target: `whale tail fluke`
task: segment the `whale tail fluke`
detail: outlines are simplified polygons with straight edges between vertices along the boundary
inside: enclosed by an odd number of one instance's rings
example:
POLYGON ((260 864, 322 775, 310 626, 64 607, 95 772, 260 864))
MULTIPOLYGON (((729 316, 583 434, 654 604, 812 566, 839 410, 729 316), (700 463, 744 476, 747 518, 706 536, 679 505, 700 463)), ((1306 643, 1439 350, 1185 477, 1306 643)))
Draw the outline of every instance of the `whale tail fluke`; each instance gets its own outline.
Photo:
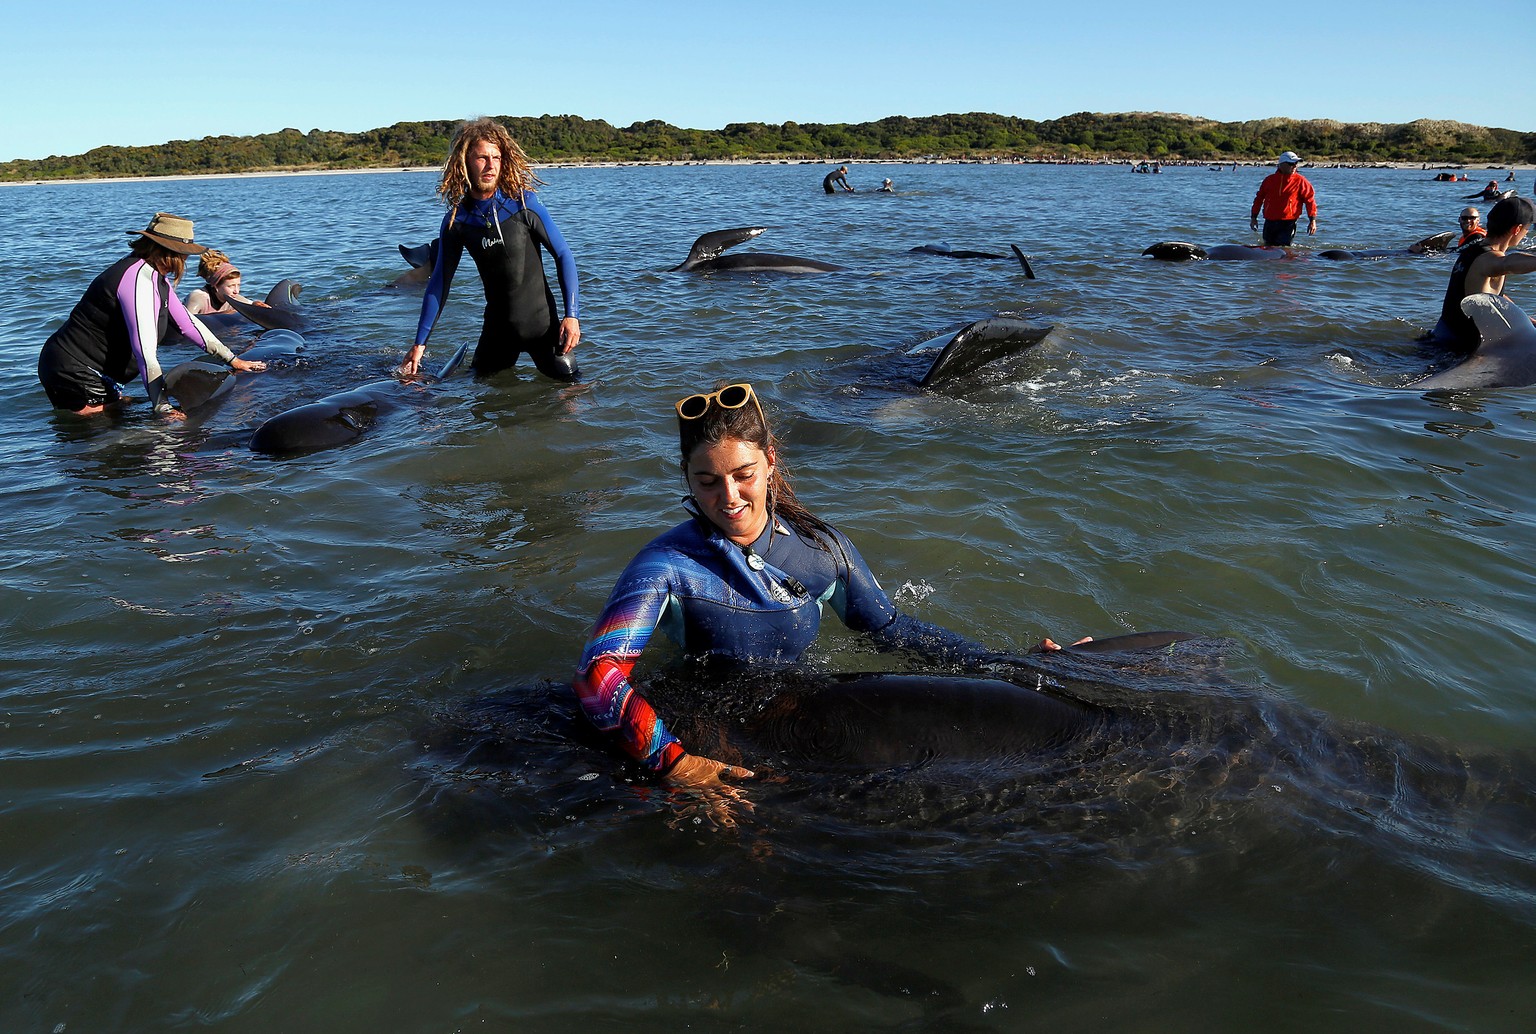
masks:
POLYGON ((753 238, 766 231, 766 227, 748 227, 711 231, 700 236, 694 243, 685 261, 671 271, 686 271, 705 261, 715 258, 728 249, 753 238))
POLYGON ((298 298, 303 289, 301 284, 291 279, 283 279, 268 294, 265 305, 232 301, 231 305, 245 318, 268 330, 280 329, 296 331, 303 331, 306 321, 298 307, 298 298))

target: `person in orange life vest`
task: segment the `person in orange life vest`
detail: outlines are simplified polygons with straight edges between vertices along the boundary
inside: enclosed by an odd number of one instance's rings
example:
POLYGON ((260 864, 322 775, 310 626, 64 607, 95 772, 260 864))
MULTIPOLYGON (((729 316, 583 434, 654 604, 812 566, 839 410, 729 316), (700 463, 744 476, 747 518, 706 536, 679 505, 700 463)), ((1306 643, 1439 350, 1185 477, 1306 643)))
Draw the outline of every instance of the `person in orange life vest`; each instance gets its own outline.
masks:
POLYGON ((1469 206, 1462 211, 1459 217, 1459 223, 1462 233, 1455 246, 1458 251, 1473 241, 1486 236, 1488 231, 1480 224, 1480 213, 1477 208, 1469 206))
POLYGON ((1317 223, 1317 208, 1314 189, 1311 183, 1296 171, 1300 158, 1295 152, 1286 151, 1277 157, 1277 170, 1262 181, 1251 206, 1250 228, 1258 230, 1258 218, 1262 207, 1264 219, 1263 239, 1267 246, 1289 246, 1293 242, 1298 219, 1304 207, 1308 215, 1308 235, 1315 235, 1317 223))

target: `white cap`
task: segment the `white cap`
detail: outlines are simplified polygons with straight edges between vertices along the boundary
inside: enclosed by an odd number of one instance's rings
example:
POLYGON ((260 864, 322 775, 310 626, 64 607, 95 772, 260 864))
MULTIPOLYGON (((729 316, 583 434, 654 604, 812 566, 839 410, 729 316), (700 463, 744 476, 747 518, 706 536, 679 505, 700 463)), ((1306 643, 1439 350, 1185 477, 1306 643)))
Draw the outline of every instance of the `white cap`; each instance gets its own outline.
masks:
POLYGON ((1278 156, 1276 160, 1276 164, 1299 164, 1301 161, 1300 157, 1293 151, 1287 150, 1278 156))

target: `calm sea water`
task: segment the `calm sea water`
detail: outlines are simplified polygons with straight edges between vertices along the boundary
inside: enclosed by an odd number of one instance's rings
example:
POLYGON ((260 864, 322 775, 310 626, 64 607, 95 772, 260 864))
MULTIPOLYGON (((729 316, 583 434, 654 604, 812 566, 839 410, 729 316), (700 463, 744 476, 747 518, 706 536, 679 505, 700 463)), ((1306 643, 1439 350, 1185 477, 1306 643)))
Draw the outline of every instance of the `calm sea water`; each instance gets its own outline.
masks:
MULTIPOLYGON (((384 374, 410 343, 420 295, 383 286, 404 269, 394 246, 430 239, 438 218, 429 174, 30 186, 0 190, 0 248, 11 274, 1 306, 0 600, 7 615, 0 652, 0 1029, 21 1031, 890 1030, 957 1029, 1530 1029, 1536 938, 1530 643, 1536 630, 1536 398, 1528 388, 1433 399, 1401 387, 1432 362, 1411 340, 1435 319, 1449 258, 1165 265, 1138 256, 1159 239, 1248 243, 1247 206, 1261 172, 1089 167, 855 166, 857 186, 894 177, 899 195, 822 196, 817 166, 550 169, 543 193, 582 268, 584 386, 564 391, 527 368, 485 382, 453 377, 346 449, 276 462, 248 453, 248 433, 268 415, 384 374), (1222 640, 1154 672, 1089 673, 1065 686, 1136 713, 1146 734, 1049 765, 761 783, 739 828, 715 829, 687 802, 632 780, 580 736, 564 687, 606 592, 637 547, 680 518, 670 403, 723 381, 752 380, 775 411, 803 498, 853 537, 904 609, 1006 649, 1078 634, 1183 627, 1222 640), (89 423, 52 414, 33 374, 39 345, 154 210, 180 211, 239 262, 250 294, 286 276, 305 283, 313 364, 247 379, 214 411, 167 430, 142 412, 89 423), (921 342, 997 312, 1058 327, 1039 348, 944 397, 917 393, 921 342), (750 247, 838 261, 849 273, 811 277, 669 275, 700 232, 745 224, 772 227, 750 247), (1006 261, 956 261, 907 253, 924 242, 1030 254, 1038 280, 1006 261)), ((1324 247, 1395 247, 1452 227, 1467 186, 1431 182, 1432 172, 1316 169, 1324 247)), ((429 353, 435 363, 477 330, 479 290, 467 266, 429 353)), ((830 621, 812 661, 831 671, 898 667, 830 621)))

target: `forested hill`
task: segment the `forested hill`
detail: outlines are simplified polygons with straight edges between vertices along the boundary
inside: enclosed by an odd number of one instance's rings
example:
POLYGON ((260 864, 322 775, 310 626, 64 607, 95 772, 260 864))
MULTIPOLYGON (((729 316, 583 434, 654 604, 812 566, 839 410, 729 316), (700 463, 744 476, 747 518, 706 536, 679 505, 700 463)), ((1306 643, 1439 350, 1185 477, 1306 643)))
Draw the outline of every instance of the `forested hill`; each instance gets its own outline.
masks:
MULTIPOLYGON (((1297 150, 1310 162, 1370 163, 1387 161, 1500 165, 1536 163, 1536 133, 1427 120, 1392 124, 1280 119, 1224 123, 1183 115, 1156 113, 1103 114, 1081 113, 1043 122, 980 112, 911 118, 898 116, 861 124, 732 123, 719 130, 682 129, 657 120, 620 127, 575 116, 500 117, 535 162, 619 162, 739 159, 796 160, 884 160, 932 157, 967 159, 1270 161, 1280 150, 1297 150)), ((152 146, 100 147, 80 155, 0 162, 0 182, 279 170, 380 168, 441 165, 456 121, 404 122, 359 133, 289 130, 249 137, 219 136, 152 146)))

